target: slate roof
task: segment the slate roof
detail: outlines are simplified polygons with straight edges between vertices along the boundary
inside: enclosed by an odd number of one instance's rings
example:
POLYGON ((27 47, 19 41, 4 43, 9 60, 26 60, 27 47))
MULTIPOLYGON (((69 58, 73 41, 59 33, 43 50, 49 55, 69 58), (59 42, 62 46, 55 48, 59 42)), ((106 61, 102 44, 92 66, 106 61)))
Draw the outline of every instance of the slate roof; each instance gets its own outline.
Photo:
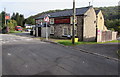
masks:
POLYGON ((99 10, 95 10, 96 15, 101 11, 99 10))
MULTIPOLYGON (((52 18, 59 17, 68 16, 72 16, 73 14, 73 10, 71 9, 63 11, 52 13, 47 13, 51 16, 48 17, 52 18)), ((76 15, 84 15, 90 7, 93 7, 91 6, 87 7, 79 8, 76 8, 76 15)), ((41 16, 36 18, 36 19, 40 19, 44 18, 45 15, 43 15, 41 16)))

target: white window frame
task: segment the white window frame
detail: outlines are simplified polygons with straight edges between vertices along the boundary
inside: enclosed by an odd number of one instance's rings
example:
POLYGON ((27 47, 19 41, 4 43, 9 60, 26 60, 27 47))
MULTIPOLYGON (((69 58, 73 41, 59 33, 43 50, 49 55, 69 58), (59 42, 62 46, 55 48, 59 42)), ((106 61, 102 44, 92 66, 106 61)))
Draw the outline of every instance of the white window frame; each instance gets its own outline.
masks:
POLYGON ((63 27, 63 36, 65 36, 69 35, 68 34, 68 27, 67 27, 63 27), (65 35, 64 29, 65 29, 66 28, 67 32, 66 30, 67 34, 65 35))
POLYGON ((51 18, 50 20, 50 24, 54 24, 54 18, 51 18))
POLYGON ((51 26, 50 29, 50 34, 54 34, 54 26, 51 26), (53 32, 51 31, 53 28, 53 32))

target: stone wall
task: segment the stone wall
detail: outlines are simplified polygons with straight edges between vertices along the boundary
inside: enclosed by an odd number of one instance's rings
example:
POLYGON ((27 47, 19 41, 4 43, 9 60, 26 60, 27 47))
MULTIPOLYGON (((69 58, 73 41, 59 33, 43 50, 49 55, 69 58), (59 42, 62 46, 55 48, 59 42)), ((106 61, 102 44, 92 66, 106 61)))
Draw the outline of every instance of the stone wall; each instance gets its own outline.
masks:
POLYGON ((83 41, 83 23, 84 25, 83 20, 83 16, 77 16, 77 33, 78 39, 79 41, 83 41))
POLYGON ((98 30, 97 38, 97 42, 103 42, 110 41, 118 39, 117 38, 116 35, 117 37, 117 32, 116 32, 109 30, 108 31, 98 30))
MULTIPOLYGON (((44 37, 45 39, 46 35, 46 27, 41 27, 41 37, 44 37)), ((48 36, 49 38, 50 35, 50 27, 47 28, 48 36)))
POLYGON ((68 35, 71 35, 71 29, 72 25, 70 24, 54 24, 49 26, 53 26, 54 28, 54 34, 51 35, 55 37, 62 38, 64 36, 63 33, 63 28, 66 27, 68 28, 68 35))

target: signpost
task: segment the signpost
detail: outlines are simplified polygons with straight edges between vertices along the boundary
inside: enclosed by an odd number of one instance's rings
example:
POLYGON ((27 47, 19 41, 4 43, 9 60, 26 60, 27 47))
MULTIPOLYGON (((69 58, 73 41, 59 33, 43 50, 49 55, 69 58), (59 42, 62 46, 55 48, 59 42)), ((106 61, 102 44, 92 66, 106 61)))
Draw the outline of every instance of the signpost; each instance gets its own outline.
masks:
POLYGON ((46 40, 48 40, 48 26, 47 25, 49 21, 49 19, 48 15, 44 17, 44 21, 46 22, 46 40))

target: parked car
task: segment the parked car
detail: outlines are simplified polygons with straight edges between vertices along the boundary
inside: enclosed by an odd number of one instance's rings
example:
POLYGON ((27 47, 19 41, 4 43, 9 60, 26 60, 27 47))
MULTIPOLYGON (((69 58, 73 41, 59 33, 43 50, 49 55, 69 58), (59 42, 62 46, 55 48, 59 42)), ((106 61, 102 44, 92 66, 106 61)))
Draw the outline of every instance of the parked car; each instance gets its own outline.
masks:
POLYGON ((31 31, 31 29, 27 29, 24 31, 29 32, 31 31))
POLYGON ((17 31, 22 31, 22 27, 20 26, 16 26, 15 29, 17 31))

